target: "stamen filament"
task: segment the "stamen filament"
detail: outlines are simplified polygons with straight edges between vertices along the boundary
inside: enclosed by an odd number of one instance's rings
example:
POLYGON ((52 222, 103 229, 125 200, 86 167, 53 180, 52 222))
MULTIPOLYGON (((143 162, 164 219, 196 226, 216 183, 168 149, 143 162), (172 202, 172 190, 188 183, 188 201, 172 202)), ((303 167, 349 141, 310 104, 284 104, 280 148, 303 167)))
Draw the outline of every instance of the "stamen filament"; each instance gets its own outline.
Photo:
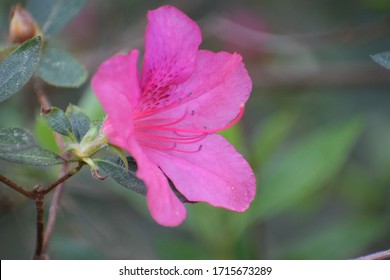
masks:
POLYGON ((224 130, 229 128, 239 122, 243 115, 245 110, 244 104, 240 104, 240 110, 238 114, 230 123, 225 126, 220 128, 210 129, 203 129, 205 130, 199 129, 194 129, 178 128, 174 128, 157 125, 145 126, 137 126, 138 129, 148 129, 166 131, 182 132, 197 133, 205 133, 209 134, 224 130))
POLYGON ((145 119, 159 111, 159 109, 151 110, 136 115, 135 120, 135 131, 136 137, 140 144, 146 147, 166 151, 173 151, 189 153, 194 153, 199 151, 203 148, 200 144, 197 150, 185 150, 177 148, 177 144, 194 144, 204 139, 208 135, 231 127, 240 121, 243 115, 245 109, 244 104, 241 104, 238 115, 228 124, 226 126, 212 129, 203 129, 181 128, 175 127, 173 126, 183 121, 187 116, 187 111, 179 118, 175 120, 170 118, 155 118, 145 119), (162 122, 161 125, 157 123, 162 122), (152 123, 149 125, 146 123, 152 123))
POLYGON ((195 136, 191 136, 173 137, 165 136, 148 134, 144 133, 138 133, 137 131, 137 139, 154 139, 169 142, 179 142, 187 144, 189 144, 197 142, 203 139, 208 135, 206 134, 202 134, 195 136))

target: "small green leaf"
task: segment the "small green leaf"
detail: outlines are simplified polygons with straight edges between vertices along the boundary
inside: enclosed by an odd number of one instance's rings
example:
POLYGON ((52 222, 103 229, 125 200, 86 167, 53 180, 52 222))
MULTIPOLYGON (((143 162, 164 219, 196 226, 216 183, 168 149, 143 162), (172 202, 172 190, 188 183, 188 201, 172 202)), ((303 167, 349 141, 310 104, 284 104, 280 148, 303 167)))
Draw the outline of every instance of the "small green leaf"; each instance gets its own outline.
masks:
POLYGON ((114 153, 121 159, 124 164, 124 168, 127 170, 129 169, 128 160, 126 158, 125 152, 120 148, 116 146, 109 144, 109 146, 114 153))
POLYGON ((35 138, 37 142, 39 145, 44 147, 53 152, 58 153, 60 152, 60 150, 57 143, 53 132, 45 121, 44 122, 43 116, 39 116, 35 122, 34 127, 34 132, 35 138))
POLYGON ((372 55, 371 54, 371 58, 376 62, 387 69, 389 69, 390 71, 390 51, 385 52, 380 53, 372 55))
POLYGON ((54 131, 59 133, 65 136, 67 136, 73 139, 74 137, 72 130, 71 122, 62 110, 58 108, 54 107, 52 107, 49 113, 45 115, 43 115, 43 118, 51 129, 54 131))
POLYGON ((46 166, 61 164, 65 162, 63 159, 54 153, 51 152, 36 145, 32 135, 25 130, 20 128, 7 128, 0 130, 0 159, 27 165, 46 166))
POLYGON ((255 202, 249 210, 256 218, 273 215, 287 209, 302 199, 310 195, 321 187, 340 170, 347 158, 362 129, 362 125, 360 120, 354 120, 343 124, 322 128, 304 138, 289 150, 282 154, 273 158, 262 169, 259 184, 260 187, 255 202))
POLYGON ((105 114, 99 101, 94 93, 90 87, 88 87, 81 97, 78 103, 78 105, 91 119, 96 120, 100 120, 104 118, 105 114))
POLYGON ((45 36, 50 36, 56 33, 72 19, 79 11, 83 6, 86 0, 29 0, 27 4, 27 9, 39 25, 42 31, 45 36))
POLYGON ((84 66, 68 52, 62 49, 57 48, 52 46, 48 44, 43 51, 42 57, 37 71, 39 76, 47 83, 58 87, 62 87, 75 88, 81 86, 85 81, 87 77, 87 72, 84 66))
POLYGON ((74 104, 70 104, 67 108, 65 113, 69 120, 71 125, 71 129, 75 136, 78 142, 80 142, 82 138, 83 138, 90 128, 90 120, 88 116, 79 108, 78 107, 73 105, 74 104))
POLYGON ((123 186, 142 195, 146 195, 146 189, 145 185, 142 180, 136 177, 136 172, 137 166, 135 162, 132 158, 127 158, 129 168, 126 169, 125 165, 120 158, 108 157, 103 158, 99 158, 94 160, 98 167, 104 170, 106 174, 112 178, 118 183, 123 186))
POLYGON ((5 100, 18 91, 26 84, 31 77, 37 66, 40 58, 41 37, 35 37, 34 38, 26 42, 19 47, 14 51, 4 60, 0 62, 0 102, 5 100))
MULTIPOLYGON (((94 161, 99 168, 103 169, 106 174, 114 179, 118 183, 123 186, 140 194, 146 195, 146 187, 143 181, 139 179, 136 175, 137 165, 134 159, 130 157, 127 157, 128 169, 120 158, 110 157, 106 157, 104 158, 94 159, 94 161)), ((170 186, 172 190, 176 195, 182 202, 189 202, 175 187, 171 181, 167 178, 170 186)))

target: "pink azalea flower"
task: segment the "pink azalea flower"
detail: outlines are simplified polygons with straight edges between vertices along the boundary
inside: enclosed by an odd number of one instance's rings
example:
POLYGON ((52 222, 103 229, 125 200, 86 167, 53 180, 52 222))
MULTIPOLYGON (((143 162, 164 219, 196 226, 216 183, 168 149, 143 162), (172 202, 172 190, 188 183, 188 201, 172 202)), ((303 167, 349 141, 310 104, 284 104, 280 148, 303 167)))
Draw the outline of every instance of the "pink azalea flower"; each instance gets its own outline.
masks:
POLYGON ((251 90, 251 80, 244 66, 240 55, 223 52, 216 53, 198 49, 201 42, 201 32, 196 23, 179 10, 171 6, 164 6, 148 13, 148 24, 146 30, 145 51, 141 76, 137 70, 138 50, 131 50, 128 55, 118 54, 105 61, 99 68, 92 81, 92 86, 107 115, 103 130, 111 143, 129 152, 137 162, 137 176, 144 181, 147 189, 146 199, 151 215, 160 225, 175 226, 184 221, 186 214, 185 206, 174 193, 169 185, 167 177, 171 180, 179 192, 188 200, 194 202, 206 202, 214 206, 241 212, 247 209, 255 194, 255 177, 247 161, 221 136, 214 133, 227 128, 240 119, 251 90))

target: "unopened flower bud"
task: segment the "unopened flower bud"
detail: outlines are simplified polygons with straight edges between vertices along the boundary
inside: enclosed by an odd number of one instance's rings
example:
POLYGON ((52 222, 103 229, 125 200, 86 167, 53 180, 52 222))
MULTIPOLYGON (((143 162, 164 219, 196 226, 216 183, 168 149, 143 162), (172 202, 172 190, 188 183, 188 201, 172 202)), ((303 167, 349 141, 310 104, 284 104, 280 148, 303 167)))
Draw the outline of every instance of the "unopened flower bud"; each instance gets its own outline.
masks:
POLYGON ((40 33, 39 27, 27 10, 23 8, 19 3, 12 8, 10 18, 9 33, 10 39, 12 43, 22 43, 27 40, 32 38, 40 33))

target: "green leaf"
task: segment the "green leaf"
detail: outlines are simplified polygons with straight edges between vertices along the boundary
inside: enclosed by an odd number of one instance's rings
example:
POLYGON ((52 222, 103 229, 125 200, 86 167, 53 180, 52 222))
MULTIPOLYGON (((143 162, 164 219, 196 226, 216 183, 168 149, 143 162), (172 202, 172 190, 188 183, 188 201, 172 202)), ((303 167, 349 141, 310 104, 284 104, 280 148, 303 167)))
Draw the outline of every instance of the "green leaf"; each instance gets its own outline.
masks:
POLYGON ((320 188, 338 172, 343 165, 347 158, 362 129, 362 125, 360 120, 355 120, 339 125, 335 125, 323 128, 307 136, 294 146, 280 155, 275 157, 265 165, 259 177, 259 190, 255 201, 249 211, 256 218, 274 215, 287 209, 301 200, 310 195, 320 188))
POLYGON ((76 138, 78 142, 80 142, 82 138, 83 138, 90 128, 90 122, 91 124, 89 117, 85 114, 84 114, 82 110, 76 106, 72 104, 70 104, 67 108, 65 114, 68 118, 70 122, 71 128, 72 131, 76 138))
POLYGON ((75 88, 81 86, 85 81, 87 77, 87 72, 84 66, 68 52, 62 49, 57 48, 52 46, 48 44, 43 51, 42 57, 37 72, 42 79, 49 84, 59 87, 75 88))
POLYGON ((125 152, 120 148, 116 146, 109 144, 110 149, 120 158, 124 165, 124 167, 127 171, 129 168, 128 161, 126 157, 125 152))
MULTIPOLYGON (((129 168, 127 170, 123 161, 118 157, 103 157, 105 158, 94 159, 94 161, 99 168, 103 169, 108 176, 113 178, 116 182, 125 187, 142 195, 146 195, 146 187, 143 181, 139 179, 136 175, 137 165, 134 159, 130 157, 127 157, 128 166, 129 168)), ((171 181, 167 178, 171 188, 178 198, 183 202, 189 202, 175 187, 171 181)))
POLYGON ((126 169, 125 165, 120 158, 110 157, 103 157, 105 158, 94 159, 94 163, 95 162, 99 168, 103 169, 106 174, 113 179, 118 183, 123 186, 127 188, 140 194, 145 195, 146 193, 146 189, 145 185, 142 180, 136 177, 136 172, 137 166, 135 162, 132 158, 127 158, 129 169, 126 169))
POLYGON ((277 112, 269 117, 261 126, 261 128, 256 134, 254 138, 255 140, 252 157, 252 162, 260 166, 269 159, 269 158, 282 141, 285 138, 295 122, 296 116, 291 113, 283 112, 277 112))
POLYGON ((27 9, 39 25, 42 31, 45 36, 50 36, 56 33, 72 19, 79 11, 83 6, 86 0, 29 0, 27 4, 27 9))
POLYGON ((26 42, 19 47, 14 51, 4 60, 0 62, 0 102, 5 100, 18 91, 26 84, 31 77, 37 66, 40 58, 41 37, 35 37, 34 38, 26 42))
POLYGON ((44 147, 53 152, 58 153, 60 152, 60 150, 57 143, 53 132, 48 125, 44 120, 42 116, 39 116, 35 122, 34 127, 34 134, 36 138, 35 138, 37 142, 39 145, 44 147))
POLYGON ((78 105, 91 119, 96 120, 98 119, 101 120, 105 117, 105 114, 99 101, 94 93, 90 87, 88 87, 88 88, 83 94, 78 103, 78 105))
POLYGON ((390 51, 386 51, 388 52, 377 53, 379 54, 370 55, 373 60, 385 68, 390 70, 390 51))
POLYGON ((0 159, 27 165, 46 166, 60 164, 66 162, 60 157, 54 153, 51 152, 36 145, 35 141, 31 134, 25 130, 20 128, 8 128, 0 130, 0 159))
POLYGON ((74 136, 72 132, 72 126, 70 121, 63 111, 61 109, 54 107, 52 107, 49 113, 45 115, 42 116, 48 125, 52 130, 61 134, 69 137, 73 140, 74 136))
POLYGON ((320 226, 311 234, 304 233, 291 243, 293 245, 283 249, 283 254, 276 257, 286 259, 342 259, 355 258, 373 244, 385 237, 388 229, 388 223, 384 222, 380 217, 359 215, 359 217, 341 221, 337 221, 320 226))
POLYGON ((221 135, 235 147, 238 151, 242 151, 244 146, 243 135, 241 127, 239 124, 237 124, 232 127, 228 129, 224 130, 218 133, 221 135))

